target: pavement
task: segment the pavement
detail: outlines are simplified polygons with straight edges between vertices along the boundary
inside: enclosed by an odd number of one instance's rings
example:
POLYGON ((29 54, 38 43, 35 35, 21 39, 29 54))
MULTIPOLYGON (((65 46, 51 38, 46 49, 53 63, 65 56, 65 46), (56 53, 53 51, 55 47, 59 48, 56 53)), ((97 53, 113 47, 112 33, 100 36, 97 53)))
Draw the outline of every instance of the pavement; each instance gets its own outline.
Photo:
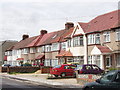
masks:
POLYGON ((36 84, 38 84, 50 87, 57 88, 82 88, 83 86, 84 85, 77 84, 77 82, 76 78, 63 78, 51 79, 47 79, 49 75, 47 74, 38 74, 34 73, 30 74, 13 74, 1 73, 3 77, 14 79, 24 81, 26 81, 30 83, 30 82, 36 84))

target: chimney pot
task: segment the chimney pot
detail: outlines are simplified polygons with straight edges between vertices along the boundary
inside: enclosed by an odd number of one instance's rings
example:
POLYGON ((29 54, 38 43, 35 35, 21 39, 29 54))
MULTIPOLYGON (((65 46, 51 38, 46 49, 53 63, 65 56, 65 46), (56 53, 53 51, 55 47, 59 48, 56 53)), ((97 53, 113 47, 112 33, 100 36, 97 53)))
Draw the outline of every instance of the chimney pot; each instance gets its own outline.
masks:
POLYGON ((47 30, 41 30, 40 33, 42 35, 46 34, 47 32, 47 30))
POLYGON ((29 35, 24 34, 22 37, 22 40, 24 40, 30 37, 29 36, 29 35))
POLYGON ((74 27, 74 23, 70 22, 67 22, 65 25, 65 29, 71 29, 69 28, 74 27))

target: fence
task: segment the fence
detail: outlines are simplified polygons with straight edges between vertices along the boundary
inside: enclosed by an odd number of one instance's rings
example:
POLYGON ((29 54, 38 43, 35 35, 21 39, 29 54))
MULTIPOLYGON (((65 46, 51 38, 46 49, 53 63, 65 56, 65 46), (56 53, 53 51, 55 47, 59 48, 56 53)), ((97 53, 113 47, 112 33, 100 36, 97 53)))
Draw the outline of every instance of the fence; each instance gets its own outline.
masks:
POLYGON ((53 67, 47 66, 43 66, 45 67, 41 67, 41 73, 50 73, 50 69, 53 67))
POLYGON ((35 71, 40 70, 40 67, 37 67, 33 66, 35 67, 31 66, 18 66, 20 67, 16 66, 14 67, 2 67, 2 72, 13 73, 11 72, 24 73, 28 73, 37 72, 35 71))

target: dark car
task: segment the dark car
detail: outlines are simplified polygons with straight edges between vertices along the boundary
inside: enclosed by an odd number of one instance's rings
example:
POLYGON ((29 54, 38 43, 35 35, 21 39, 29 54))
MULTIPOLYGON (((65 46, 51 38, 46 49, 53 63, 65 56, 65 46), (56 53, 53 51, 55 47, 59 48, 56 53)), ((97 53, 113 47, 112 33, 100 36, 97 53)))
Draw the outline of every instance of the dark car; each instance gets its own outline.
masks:
POLYGON ((9 64, 3 64, 2 67, 8 67, 12 65, 9 64))
POLYGON ((104 73, 104 70, 100 69, 97 65, 91 64, 85 64, 83 65, 77 65, 76 69, 74 70, 79 72, 77 73, 79 74, 100 74, 104 73))
POLYGON ((50 70, 50 74, 54 75, 55 77, 62 76, 60 77, 70 76, 74 76, 75 74, 74 69, 77 67, 75 65, 67 64, 61 64, 63 65, 58 65, 54 67, 50 70))
POLYGON ((101 89, 106 90, 104 89, 109 90, 120 90, 120 70, 113 70, 115 71, 111 71, 102 76, 101 78, 96 80, 95 82, 89 83, 84 86, 83 90, 103 90, 101 89))

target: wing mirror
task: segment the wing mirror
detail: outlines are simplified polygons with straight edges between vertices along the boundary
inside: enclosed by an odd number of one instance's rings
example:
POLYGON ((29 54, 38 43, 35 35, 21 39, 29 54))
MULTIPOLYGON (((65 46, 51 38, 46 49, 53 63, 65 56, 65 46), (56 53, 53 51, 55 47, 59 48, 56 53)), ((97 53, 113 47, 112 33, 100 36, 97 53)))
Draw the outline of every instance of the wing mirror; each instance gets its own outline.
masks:
POLYGON ((97 79, 96 82, 99 83, 100 83, 100 79, 97 79))

